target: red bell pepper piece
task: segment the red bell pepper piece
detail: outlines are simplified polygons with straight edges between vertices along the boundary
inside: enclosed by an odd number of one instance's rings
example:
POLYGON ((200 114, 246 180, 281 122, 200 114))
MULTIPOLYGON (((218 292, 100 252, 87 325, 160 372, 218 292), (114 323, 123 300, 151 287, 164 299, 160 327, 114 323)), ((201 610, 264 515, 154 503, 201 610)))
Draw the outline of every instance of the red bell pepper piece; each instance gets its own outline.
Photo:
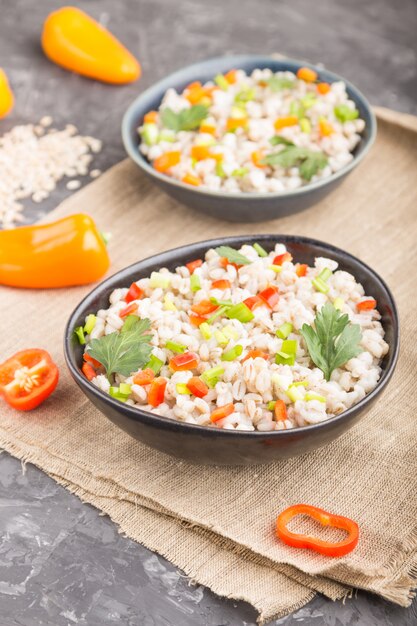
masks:
POLYGON ((156 407, 163 403, 165 394, 165 389, 167 384, 167 380, 162 377, 156 377, 151 383, 150 388, 148 394, 148 402, 151 406, 156 407))
POLYGON ((377 304, 376 300, 374 299, 368 299, 360 302, 356 305, 359 312, 372 310, 376 308, 377 304))
POLYGON ((169 366, 171 370, 176 371, 185 371, 195 369, 198 365, 198 357, 194 353, 190 352, 186 352, 182 354, 178 354, 169 361, 169 366))
POLYGON ((153 370, 149 368, 140 371, 134 375, 133 380, 134 384, 136 384, 142 386, 146 385, 151 384, 155 377, 155 374, 153 370))
POLYGON ((281 265, 285 262, 291 262, 293 258, 292 255, 288 252, 283 253, 283 254, 275 256, 273 263, 275 265, 281 265))
POLYGON ((275 401, 274 412, 274 416, 276 421, 283 421, 287 419, 287 409, 284 401, 280 399, 279 399, 275 401))
POLYGON ((276 524, 276 534, 286 544, 293 547, 310 549, 326 556, 335 557, 341 557, 351 552, 357 545, 359 538, 359 528, 356 522, 348 518, 332 514, 314 506, 303 504, 298 504, 289 507, 278 516, 276 524), (347 531, 348 535, 344 540, 337 542, 330 542, 308 535, 294 533, 288 530, 287 525, 296 515, 308 515, 320 523, 324 526, 329 526, 347 531))
POLYGON ((267 360, 269 359, 269 355, 265 352, 259 349, 253 349, 255 350, 250 350, 241 361, 241 363, 242 363, 248 359, 251 358, 253 359, 259 357, 264 359, 267 360))
POLYGON ((191 311, 197 314, 202 316, 212 314, 218 307, 219 306, 213 303, 208 300, 204 300, 199 303, 195 304, 191 307, 191 311))
POLYGON ((296 267, 296 273, 298 277, 302 277, 306 276, 308 265, 306 264, 297 264, 296 267))
POLYGON ((278 287, 274 286, 275 285, 271 285, 257 294, 272 310, 278 302, 279 298, 279 292, 278 287))
POLYGON ((119 313, 119 318, 123 318, 136 313, 138 308, 136 303, 132 302, 126 307, 122 309, 119 313))
POLYGON ((230 288, 231 288, 231 284, 229 280, 225 279, 219 279, 221 280, 216 280, 211 283, 211 288, 213 289, 217 289, 224 290, 230 288))
POLYGON ((132 283, 124 299, 126 303, 129 303, 135 300, 139 299, 143 296, 143 292, 138 286, 136 283, 132 283))
POLYGON ((207 395, 209 389, 207 385, 198 377, 193 377, 187 382, 187 386, 191 393, 197 397, 201 398, 207 395))
POLYGON ((215 423, 216 422, 226 417, 232 413, 234 412, 234 403, 230 403, 219 407, 213 411, 210 417, 210 420, 215 423))
POLYGON ((265 302, 258 296, 252 296, 247 298, 243 301, 246 306, 252 311, 259 306, 264 305, 265 305, 265 302))

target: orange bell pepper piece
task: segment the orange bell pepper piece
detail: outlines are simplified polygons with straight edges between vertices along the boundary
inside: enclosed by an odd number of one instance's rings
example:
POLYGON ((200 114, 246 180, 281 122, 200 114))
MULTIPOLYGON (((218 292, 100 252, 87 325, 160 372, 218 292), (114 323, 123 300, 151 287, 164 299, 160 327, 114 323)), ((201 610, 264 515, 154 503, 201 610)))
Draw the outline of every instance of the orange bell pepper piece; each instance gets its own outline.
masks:
POLYGON ((319 131, 321 135, 321 136, 326 137, 324 136, 329 136, 334 133, 334 129, 331 123, 324 119, 319 120, 319 131))
POLYGON ((17 287, 41 289, 62 287, 87 284, 99 280, 108 270, 110 262, 105 243, 92 218, 84 214, 75 214, 54 222, 37 225, 20 227, 10 230, 0 231, 0 284, 17 287))
POLYGON ((194 175, 190 173, 188 173, 184 175, 182 179, 181 179, 183 183, 194 186, 200 186, 201 184, 201 179, 197 176, 194 175))
POLYGON ((154 110, 152 110, 150 111, 144 115, 144 123, 157 123, 158 117, 158 112, 154 110))
POLYGON ((64 7, 51 13, 45 20, 41 40, 43 51, 50 60, 66 69, 94 79, 113 84, 123 84, 135 81, 141 76, 141 69, 137 60, 111 33, 83 11, 75 7, 64 7))
POLYGON ((313 70, 307 67, 301 67, 297 72, 297 78, 306 82, 314 82, 316 81, 318 76, 317 74, 318 73, 313 70))
POLYGON ((170 151, 163 154, 157 158, 153 161, 153 165, 156 170, 162 173, 166 172, 168 170, 179 163, 181 158, 181 153, 178 151, 170 151))
POLYGON ((226 130, 229 131, 233 131, 237 129, 238 128, 244 128, 248 125, 247 124, 248 121, 246 117, 241 117, 243 118, 228 118, 226 122, 226 130))
POLYGON ((258 150, 251 153, 251 159, 254 165, 259 168, 264 168, 267 166, 261 161, 263 160, 265 156, 262 151, 258 150))
POLYGON ((317 84, 317 91, 322 95, 323 95, 327 94, 330 90, 330 84, 325 82, 322 82, 317 84))
POLYGON ((275 121, 274 126, 275 130, 281 130, 282 128, 296 125, 300 122, 297 116, 286 116, 288 117, 283 117, 279 118, 275 121))
POLYGON ((9 84, 7 77, 4 71, 0 67, 0 119, 8 115, 12 109, 14 105, 14 96, 9 84))
POLYGON ((9 114, 13 107, 14 103, 14 98, 13 93, 11 89, 5 72, 0 68, 0 118, 5 117, 9 114))
POLYGON ((216 126, 209 124, 203 122, 200 126, 199 131, 202 133, 207 133, 213 135, 215 135, 216 131, 216 126))

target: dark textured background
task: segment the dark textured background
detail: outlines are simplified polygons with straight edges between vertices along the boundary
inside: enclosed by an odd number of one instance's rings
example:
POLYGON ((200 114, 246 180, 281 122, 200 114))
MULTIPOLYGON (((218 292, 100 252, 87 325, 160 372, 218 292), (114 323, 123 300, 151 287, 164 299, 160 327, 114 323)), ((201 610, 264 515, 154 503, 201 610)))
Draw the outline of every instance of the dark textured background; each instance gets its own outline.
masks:
MULTIPOLYGON (((82 134, 90 134, 104 141, 103 151, 93 163, 103 171, 124 157, 119 131, 122 113, 138 92, 173 70, 196 60, 226 53, 281 53, 301 59, 320 62, 355 83, 373 103, 417 114, 417 65, 416 60, 417 0, 319 0, 207 0, 93 0, 75 3, 97 18, 123 40, 142 63, 143 76, 138 84, 122 87, 105 86, 68 73, 49 63, 40 51, 39 36, 45 15, 64 3, 47 0, 0 0, 0 65, 7 71, 18 101, 14 113, 0 122, 0 135, 16 123, 35 122, 44 115, 52 115, 57 128, 69 122, 76 124, 82 134)), ((21 463, 4 453, 0 457, 0 626, 105 626, 113 624, 123 626, 253 626, 257 615, 250 605, 219 599, 204 588, 192 586, 182 573, 141 546, 119 535, 113 523, 60 487, 31 465, 23 473, 21 463)), ((405 610, 367 594, 360 593, 343 605, 318 598, 293 615, 277 621, 274 625, 335 626, 416 626, 417 608, 405 610)), ((26 217, 29 222, 53 207, 69 194, 63 183, 43 205, 27 204, 26 217)))

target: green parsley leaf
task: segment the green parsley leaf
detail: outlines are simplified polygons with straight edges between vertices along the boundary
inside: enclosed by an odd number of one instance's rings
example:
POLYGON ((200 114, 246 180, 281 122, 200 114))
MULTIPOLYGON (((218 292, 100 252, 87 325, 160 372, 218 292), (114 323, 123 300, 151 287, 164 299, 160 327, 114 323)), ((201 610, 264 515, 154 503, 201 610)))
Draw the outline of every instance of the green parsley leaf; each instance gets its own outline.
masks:
POLYGON ((150 345, 151 335, 147 332, 150 327, 150 320, 131 315, 127 317, 120 332, 114 332, 97 339, 92 339, 89 344, 88 349, 88 354, 102 364, 106 371, 108 377, 116 373, 127 376, 145 365, 149 360, 152 350, 152 346, 150 345))
POLYGON ((208 108, 203 105, 194 105, 187 109, 183 109, 176 114, 171 108, 164 108, 161 112, 161 119, 164 126, 176 132, 183 131, 189 131, 197 129, 208 114, 208 108))
POLYGON ((245 256, 236 250, 228 246, 221 246, 214 249, 219 255, 220 257, 224 257, 228 259, 231 263, 235 263, 238 265, 246 265, 252 262, 245 256))
POLYGON ((300 331, 303 337, 312 361, 322 370, 327 381, 329 381, 333 371, 362 352, 359 344, 362 337, 359 325, 351 323, 347 314, 341 314, 331 303, 326 303, 316 315, 314 322, 314 326, 305 324, 300 331))
POLYGON ((296 80, 284 77, 273 76, 266 81, 271 91, 276 92, 286 89, 293 89, 296 84, 296 80))
POLYGON ((272 146, 279 145, 294 146, 295 144, 282 136, 276 135, 269 139, 270 142, 272 146))
POLYGON ((350 121, 358 118, 359 114, 358 110, 356 108, 352 109, 347 104, 341 104, 334 107, 334 113, 338 120, 342 122, 350 121))
POLYGON ((319 170, 324 168, 328 162, 327 156, 322 152, 317 152, 301 147, 292 145, 285 148, 279 152, 273 153, 266 155, 262 162, 267 165, 280 166, 284 168, 288 168, 298 166, 300 171, 300 175, 308 182, 319 170))

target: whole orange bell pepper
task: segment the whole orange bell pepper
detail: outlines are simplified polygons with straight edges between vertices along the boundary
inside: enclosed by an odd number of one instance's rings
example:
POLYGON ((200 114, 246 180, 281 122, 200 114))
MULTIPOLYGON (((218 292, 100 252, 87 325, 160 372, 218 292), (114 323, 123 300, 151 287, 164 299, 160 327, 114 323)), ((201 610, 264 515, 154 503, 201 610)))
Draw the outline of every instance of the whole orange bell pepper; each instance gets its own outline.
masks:
POLYGON ((43 29, 41 41, 43 50, 49 59, 66 69, 100 81, 115 84, 121 84, 133 82, 141 76, 141 69, 139 63, 134 57, 111 33, 83 11, 75 7, 64 7, 52 13, 46 18, 43 29))
POLYGON ((86 214, 75 214, 54 222, 0 231, 0 285, 38 289, 63 287, 87 284, 96 281, 102 277, 109 268, 110 262, 105 243, 93 220, 86 214))
POLYGON ((4 71, 0 67, 0 118, 4 117, 12 110, 14 103, 14 98, 13 93, 11 89, 6 75, 4 71))

